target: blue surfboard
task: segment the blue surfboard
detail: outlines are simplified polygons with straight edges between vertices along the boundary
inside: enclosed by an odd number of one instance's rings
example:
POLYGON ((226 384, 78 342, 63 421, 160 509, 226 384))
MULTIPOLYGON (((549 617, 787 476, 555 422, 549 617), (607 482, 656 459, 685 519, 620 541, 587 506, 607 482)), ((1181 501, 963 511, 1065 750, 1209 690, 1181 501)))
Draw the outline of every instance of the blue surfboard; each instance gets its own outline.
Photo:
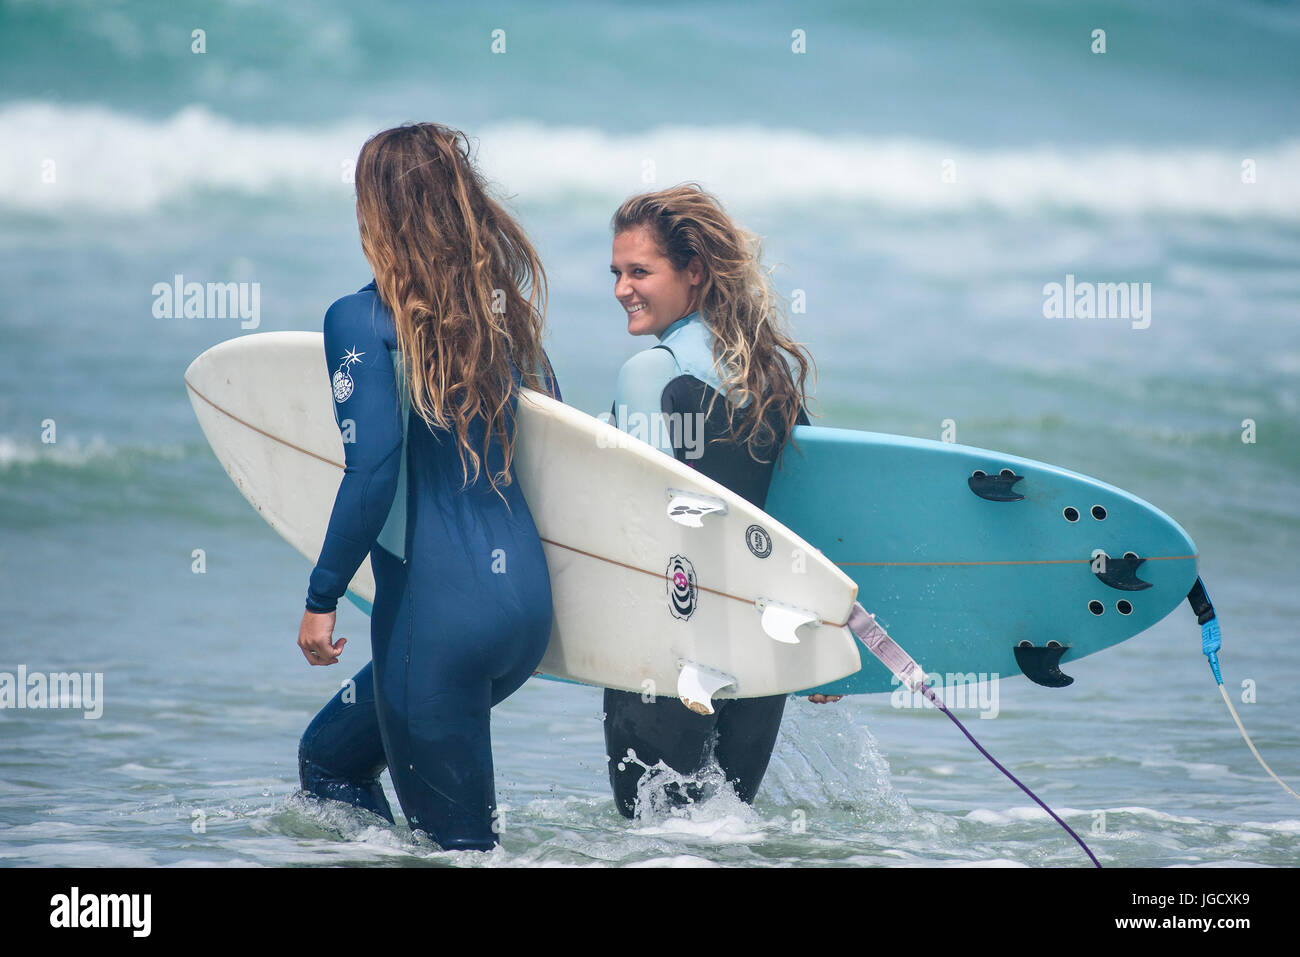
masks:
MULTIPOLYGON (((930 675, 1026 676, 1049 687, 1071 683, 1058 666, 1122 642, 1155 624, 1183 601, 1197 578, 1196 548, 1186 532, 1166 514, 1127 492, 1078 473, 1007 454, 938 441, 815 426, 799 426, 771 482, 765 510, 838 564, 859 586, 858 600, 930 675)), ((895 678, 862 647, 863 668, 857 674, 809 691, 831 694, 887 692, 898 686, 895 678)))

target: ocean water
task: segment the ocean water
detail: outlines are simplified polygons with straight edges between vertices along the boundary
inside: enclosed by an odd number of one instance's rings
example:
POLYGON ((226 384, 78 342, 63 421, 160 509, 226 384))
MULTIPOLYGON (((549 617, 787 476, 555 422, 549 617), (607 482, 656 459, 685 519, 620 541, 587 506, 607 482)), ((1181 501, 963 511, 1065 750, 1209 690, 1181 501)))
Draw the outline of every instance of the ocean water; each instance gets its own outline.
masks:
MULTIPOLYGON (((481 4, 469 11, 412 3, 318 2, 282 9, 247 3, 0 3, 0 284, 0 671, 103 673, 103 716, 86 720, 77 708, 0 710, 0 862, 9 865, 705 865, 1076 866, 1088 863, 1062 830, 986 763, 938 712, 895 707, 884 694, 823 706, 792 700, 767 779, 753 808, 724 792, 684 812, 623 821, 608 794, 598 690, 533 680, 493 713, 503 847, 489 855, 453 854, 358 811, 310 804, 297 793, 296 741, 315 711, 367 658, 368 620, 345 606, 336 633, 351 638, 340 669, 308 669, 294 643, 310 568, 247 507, 210 452, 191 412, 181 374, 197 353, 245 330, 237 319, 155 318, 153 285, 185 280, 258 283, 258 330, 317 329, 330 302, 366 283, 346 169, 367 134, 402 121, 432 119, 461 126, 477 140, 479 162, 535 241, 551 282, 548 347, 569 403, 593 413, 608 407, 618 366, 647 343, 628 336, 608 278, 609 215, 627 194, 685 180, 700 181, 763 240, 778 288, 806 305, 791 320, 819 363, 814 408, 823 424, 936 438, 951 419, 958 441, 1051 462, 1119 485, 1160 507, 1189 530, 1224 629, 1224 677, 1257 744, 1283 779, 1300 784, 1294 698, 1299 679, 1300 549, 1300 10, 1266 2, 811 4, 481 4), (1079 281, 1151 283, 1149 321, 1045 318, 1043 286, 1079 281), (1093 29, 1106 30, 1107 52, 1090 52, 1093 29)), ((996 720, 958 712, 985 745, 1074 826, 1108 867, 1300 863, 1300 805, 1264 776, 1230 722, 1199 649, 1199 630, 1186 606, 1132 642, 1065 666, 1077 682, 1061 691, 1002 681, 996 720)))

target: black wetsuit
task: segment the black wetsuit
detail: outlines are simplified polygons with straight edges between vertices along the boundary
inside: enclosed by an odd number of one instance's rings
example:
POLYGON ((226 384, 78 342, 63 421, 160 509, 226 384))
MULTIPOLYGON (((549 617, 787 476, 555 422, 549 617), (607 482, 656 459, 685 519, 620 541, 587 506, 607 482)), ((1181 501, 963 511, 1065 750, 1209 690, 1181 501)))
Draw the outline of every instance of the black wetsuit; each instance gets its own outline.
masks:
MULTIPOLYGON (((744 442, 733 441, 729 433, 725 401, 720 395, 704 424, 702 440, 688 445, 685 438, 701 436, 701 429, 673 428, 674 416, 703 414, 722 384, 713 364, 713 335, 697 311, 671 324, 659 338, 660 344, 633 357, 621 369, 612 416, 619 427, 641 437, 762 508, 765 502, 777 453, 785 442, 784 423, 771 416, 776 440, 757 451, 763 462, 755 459, 744 442), (649 423, 657 413, 666 416, 658 428, 649 423)), ((604 693, 604 728, 611 784, 619 811, 628 818, 635 814, 639 778, 660 761, 684 776, 695 774, 706 764, 711 751, 741 800, 751 803, 766 771, 778 732, 786 696, 713 700, 714 714, 700 716, 675 697, 661 696, 646 701, 639 693, 608 689, 604 693), (629 750, 635 753, 636 762, 626 760, 629 750)), ((702 792, 697 785, 688 785, 685 795, 675 784, 667 787, 668 800, 679 803, 696 799, 702 792)), ((798 424, 809 422, 800 408, 798 424)))

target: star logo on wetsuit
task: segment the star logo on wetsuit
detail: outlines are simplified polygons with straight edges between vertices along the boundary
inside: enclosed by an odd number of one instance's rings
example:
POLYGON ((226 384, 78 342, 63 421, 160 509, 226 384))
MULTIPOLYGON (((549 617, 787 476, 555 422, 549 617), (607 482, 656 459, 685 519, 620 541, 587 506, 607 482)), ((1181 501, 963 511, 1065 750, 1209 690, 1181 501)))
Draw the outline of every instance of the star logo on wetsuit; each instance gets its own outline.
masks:
POLYGON ((339 367, 334 374, 332 378, 333 391, 336 402, 340 403, 345 401, 352 395, 354 388, 354 381, 347 371, 348 367, 354 362, 359 362, 364 353, 357 353, 354 346, 343 358, 339 367))

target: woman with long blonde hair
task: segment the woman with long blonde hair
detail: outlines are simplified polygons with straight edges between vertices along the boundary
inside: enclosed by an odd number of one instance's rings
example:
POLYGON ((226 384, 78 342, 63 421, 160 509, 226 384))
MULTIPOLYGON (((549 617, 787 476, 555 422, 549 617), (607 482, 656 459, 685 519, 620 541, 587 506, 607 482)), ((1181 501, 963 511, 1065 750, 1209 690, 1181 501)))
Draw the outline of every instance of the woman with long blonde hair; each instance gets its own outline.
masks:
POLYGON ((512 466, 515 408, 520 386, 560 395, 542 343, 546 276, 524 232, 490 196, 471 159, 465 134, 437 124, 419 123, 379 132, 363 145, 354 171, 362 250, 375 280, 331 305, 324 319, 325 354, 347 464, 318 562, 312 573, 297 644, 311 665, 335 665, 347 639, 332 641, 336 605, 365 556, 370 555, 376 586, 371 622, 372 658, 311 722, 299 744, 300 779, 307 793, 365 808, 394 822, 378 776, 387 767, 407 822, 446 849, 489 850, 497 843, 489 709, 524 684, 545 651, 552 619, 550 583, 542 546, 512 466))
MULTIPOLYGON (((786 330, 782 302, 762 265, 759 240, 732 221, 718 200, 693 183, 630 197, 612 217, 614 294, 625 311, 630 335, 656 335, 658 344, 633 356, 620 370, 612 414, 621 429, 637 423, 658 447, 763 508, 772 471, 795 424, 808 424, 803 408, 811 356, 786 330), (691 417, 692 427, 668 428, 691 417)), ((784 708, 785 696, 714 701, 714 715, 698 715, 671 696, 643 700, 640 694, 605 689, 604 724, 610 778, 618 808, 628 818, 635 813, 642 775, 661 760, 680 775, 696 774, 712 755, 742 800, 752 802, 768 764, 784 708)), ((698 797, 702 790, 693 783, 685 789, 670 784, 665 796, 674 803, 698 797)))

